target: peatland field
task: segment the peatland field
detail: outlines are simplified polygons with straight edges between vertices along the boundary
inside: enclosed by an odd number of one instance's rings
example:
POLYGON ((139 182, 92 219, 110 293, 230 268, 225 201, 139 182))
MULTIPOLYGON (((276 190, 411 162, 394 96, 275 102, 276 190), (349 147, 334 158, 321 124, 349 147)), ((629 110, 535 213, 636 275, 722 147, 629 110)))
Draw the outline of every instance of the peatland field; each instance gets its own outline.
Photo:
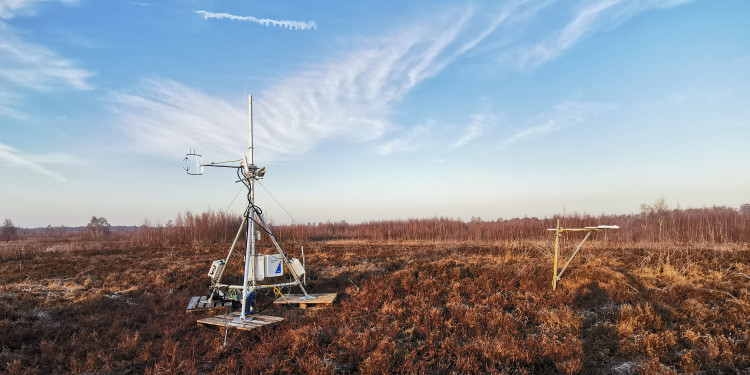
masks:
MULTIPOLYGON (((310 292, 339 292, 333 307, 300 309, 289 305, 270 305, 272 295, 258 301, 264 314, 285 317, 281 325, 246 331, 196 325, 196 319, 224 313, 226 308, 196 313, 185 313, 189 297, 206 293, 210 261, 224 258, 240 220, 224 213, 185 214, 165 226, 145 226, 131 233, 54 233, 27 235, 0 244, 0 373, 17 374, 101 373, 112 374, 236 373, 373 374, 387 373, 628 374, 634 373, 750 374, 750 217, 730 208, 718 207, 693 210, 644 210, 640 215, 530 218, 499 221, 432 219, 355 224, 327 223, 275 227, 278 236, 290 256, 300 257, 300 246, 304 246, 310 292), (553 292, 552 287, 552 229, 557 218, 567 227, 607 224, 621 225, 621 230, 593 236, 582 248, 553 292)), ((561 266, 584 235, 574 233, 563 236, 561 266)), ((229 279, 240 281, 241 250, 228 267, 229 279)), ((267 234, 260 242, 264 254, 272 252, 267 234)))

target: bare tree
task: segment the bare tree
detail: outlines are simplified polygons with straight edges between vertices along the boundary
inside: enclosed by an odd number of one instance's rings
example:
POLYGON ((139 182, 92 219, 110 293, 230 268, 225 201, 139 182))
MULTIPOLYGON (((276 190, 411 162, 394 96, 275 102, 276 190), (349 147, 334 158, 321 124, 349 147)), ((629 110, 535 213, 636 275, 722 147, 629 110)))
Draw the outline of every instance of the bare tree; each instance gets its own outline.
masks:
POLYGON ((2 230, 2 238, 7 242, 12 240, 16 237, 18 230, 19 229, 14 226, 14 224, 11 220, 6 218, 4 221, 4 224, 2 230))
POLYGON ((743 216, 747 216, 750 217, 750 203, 746 203, 741 205, 739 211, 743 216))
POLYGON ((661 197, 654 202, 654 203, 650 205, 646 203, 641 204, 640 208, 641 210, 641 215, 644 221, 644 230, 648 232, 649 219, 653 218, 658 221, 659 230, 658 233, 658 238, 661 242, 663 229, 666 217, 668 214, 670 209, 665 198, 661 197))
POLYGON ((91 221, 87 225, 87 231, 97 237, 104 235, 109 235, 110 233, 111 225, 107 222, 106 218, 101 217, 100 219, 93 215, 91 221))

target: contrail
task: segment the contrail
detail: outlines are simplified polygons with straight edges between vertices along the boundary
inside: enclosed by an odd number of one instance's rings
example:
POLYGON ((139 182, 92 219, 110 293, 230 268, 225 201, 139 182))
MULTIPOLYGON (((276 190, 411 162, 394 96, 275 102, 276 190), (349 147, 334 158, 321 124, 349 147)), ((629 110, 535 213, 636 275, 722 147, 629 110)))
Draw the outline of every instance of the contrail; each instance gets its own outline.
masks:
POLYGON ((225 13, 216 13, 203 10, 198 10, 194 12, 203 16, 206 20, 214 18, 217 19, 226 19, 252 22, 267 26, 276 26, 296 30, 301 30, 316 29, 317 27, 315 21, 309 21, 305 22, 301 21, 281 20, 276 20, 265 18, 258 18, 251 16, 242 16, 225 13))

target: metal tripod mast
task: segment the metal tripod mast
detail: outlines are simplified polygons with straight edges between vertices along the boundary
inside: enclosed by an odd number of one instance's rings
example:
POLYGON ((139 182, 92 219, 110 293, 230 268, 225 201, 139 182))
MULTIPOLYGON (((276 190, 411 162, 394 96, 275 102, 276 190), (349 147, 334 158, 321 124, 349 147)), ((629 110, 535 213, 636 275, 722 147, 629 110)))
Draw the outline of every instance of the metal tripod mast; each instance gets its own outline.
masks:
MULTIPOLYGON (((195 171, 191 171, 190 166, 184 168, 189 175, 202 175, 204 166, 213 167, 238 168, 243 175, 240 180, 248 187, 247 199, 248 204, 240 227, 225 261, 218 266, 219 271, 215 274, 209 273, 212 278, 210 295, 204 304, 213 302, 216 295, 224 302, 226 294, 219 289, 226 288, 227 295, 242 288, 242 310, 241 315, 238 319, 242 321, 251 320, 253 311, 252 301, 257 290, 261 289, 297 286, 302 290, 305 299, 312 299, 305 289, 300 277, 305 274, 304 268, 296 258, 290 261, 266 222, 260 210, 255 204, 254 181, 263 177, 265 173, 265 168, 259 168, 254 164, 253 151, 253 132, 252 95, 248 99, 249 113, 249 131, 248 154, 239 160, 215 162, 204 164, 201 155, 192 151, 186 155, 185 162, 195 162, 195 171), (258 276, 257 235, 258 230, 262 230, 268 233, 284 265, 288 268, 295 281, 271 284, 258 282, 264 280, 266 273, 260 272, 262 276, 258 276), (243 281, 243 285, 232 285, 220 283, 225 269, 221 264, 227 264, 245 224, 247 224, 247 240, 243 281), (240 162, 239 166, 227 164, 240 162)), ((267 255, 260 262, 265 271, 267 255)), ((234 296, 228 298, 234 301, 234 296)))

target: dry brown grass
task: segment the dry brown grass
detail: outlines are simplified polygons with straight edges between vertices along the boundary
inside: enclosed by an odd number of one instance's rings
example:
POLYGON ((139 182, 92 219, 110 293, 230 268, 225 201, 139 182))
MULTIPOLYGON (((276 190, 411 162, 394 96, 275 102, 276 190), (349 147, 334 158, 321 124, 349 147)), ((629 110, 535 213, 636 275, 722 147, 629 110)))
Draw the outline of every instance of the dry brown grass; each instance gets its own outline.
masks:
MULTIPOLYGON (((310 289, 314 292, 340 292, 339 301, 331 308, 301 311, 284 307, 270 307, 264 312, 287 318, 280 326, 248 332, 230 330, 224 347, 224 329, 197 327, 194 320, 212 313, 190 315, 183 312, 190 296, 206 292, 208 262, 225 257, 227 243, 141 246, 129 239, 105 242, 67 241, 55 243, 28 239, 4 246, 0 272, 0 372, 11 373, 433 373, 746 373, 750 367, 750 249, 744 244, 706 245, 657 242, 644 244, 594 241, 585 246, 554 293, 551 289, 551 247, 548 240, 446 241, 372 241, 358 240, 286 243, 289 252, 299 254, 299 245, 304 245, 308 263, 310 289)), ((239 278, 239 255, 228 272, 239 278)))

